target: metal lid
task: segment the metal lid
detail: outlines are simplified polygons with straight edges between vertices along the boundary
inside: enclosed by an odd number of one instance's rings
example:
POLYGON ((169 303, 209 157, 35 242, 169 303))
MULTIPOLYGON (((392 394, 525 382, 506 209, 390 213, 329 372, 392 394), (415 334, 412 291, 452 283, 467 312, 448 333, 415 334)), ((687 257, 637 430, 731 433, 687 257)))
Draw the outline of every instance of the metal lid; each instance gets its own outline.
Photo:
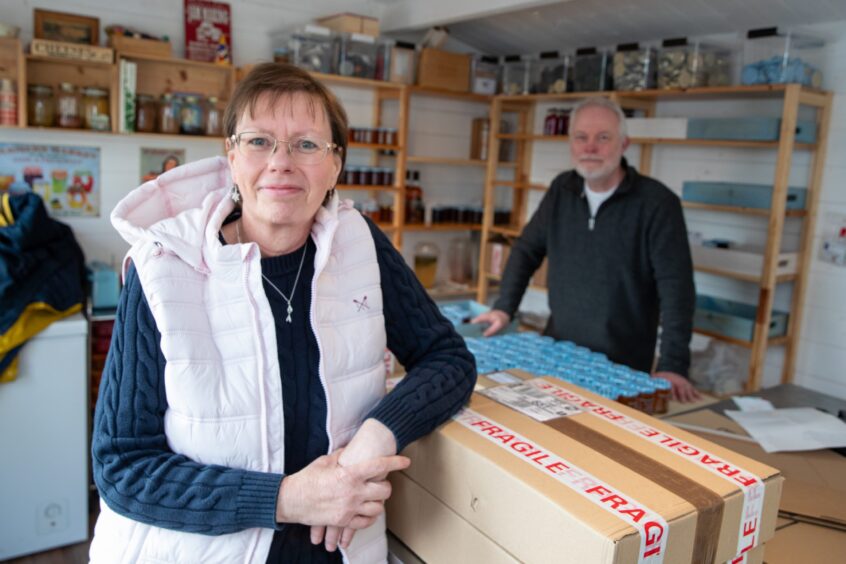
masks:
POLYGON ((86 96, 95 97, 103 97, 108 96, 108 91, 104 89, 97 87, 87 87, 82 89, 82 93, 86 96))
POLYGON ((36 94, 45 95, 52 95, 53 91, 52 87, 46 85, 38 84, 28 84, 28 91, 36 94))

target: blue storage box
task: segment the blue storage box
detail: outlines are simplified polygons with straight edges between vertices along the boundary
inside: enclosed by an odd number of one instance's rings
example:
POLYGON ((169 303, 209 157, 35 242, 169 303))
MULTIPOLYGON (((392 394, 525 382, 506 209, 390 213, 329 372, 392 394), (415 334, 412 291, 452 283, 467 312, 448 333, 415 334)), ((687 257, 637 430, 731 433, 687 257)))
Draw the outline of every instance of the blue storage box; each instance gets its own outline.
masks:
POLYGON ((105 263, 97 261, 93 261, 87 265, 88 278, 91 285, 91 289, 92 307, 97 310, 109 309, 113 309, 117 308, 119 299, 120 285, 118 273, 112 267, 105 263))
MULTIPOLYGON (((688 120, 687 137, 691 139, 762 141, 776 141, 780 138, 781 119, 773 117, 751 117, 747 118, 692 118, 688 120)), ((799 143, 815 143, 817 136, 817 126, 815 121, 797 121, 795 141, 799 143)))
MULTIPOLYGON (((461 300, 463 301, 444 302, 440 302, 438 306, 444 316, 451 321, 460 335, 471 338, 482 337, 483 333, 488 327, 486 324, 471 324, 470 320, 483 313, 490 311, 489 307, 471 300, 461 300)), ((516 332, 518 327, 518 323, 515 318, 509 325, 496 334, 499 335, 516 332)))
MULTIPOLYGON (((773 186, 769 185, 727 182, 687 181, 683 183, 682 197, 684 201, 715 205, 731 206, 762 209, 770 209, 772 200, 773 186)), ((805 208, 807 189, 795 187, 788 187, 786 207, 789 210, 801 210, 805 208)))
MULTIPOLYGON (((752 341, 757 310, 754 305, 703 295, 697 295, 694 317, 694 328, 746 341, 752 341)), ((777 337, 785 335, 787 328, 788 314, 784 312, 772 311, 769 333, 768 337, 777 337)))

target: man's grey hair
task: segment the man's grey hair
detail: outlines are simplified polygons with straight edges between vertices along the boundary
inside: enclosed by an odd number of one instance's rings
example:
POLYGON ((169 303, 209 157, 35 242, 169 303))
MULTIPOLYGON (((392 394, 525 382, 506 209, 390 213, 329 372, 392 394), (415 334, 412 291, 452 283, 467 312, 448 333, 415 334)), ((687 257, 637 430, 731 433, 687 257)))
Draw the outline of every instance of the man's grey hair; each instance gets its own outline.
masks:
POLYGON ((570 114, 568 134, 572 136, 573 132, 573 127, 579 112, 585 108, 594 107, 599 107, 607 109, 612 112, 617 116, 619 125, 619 132, 621 139, 625 139, 628 135, 627 130, 626 118, 620 106, 615 102, 608 98, 600 96, 595 96, 583 100, 574 106, 570 114))

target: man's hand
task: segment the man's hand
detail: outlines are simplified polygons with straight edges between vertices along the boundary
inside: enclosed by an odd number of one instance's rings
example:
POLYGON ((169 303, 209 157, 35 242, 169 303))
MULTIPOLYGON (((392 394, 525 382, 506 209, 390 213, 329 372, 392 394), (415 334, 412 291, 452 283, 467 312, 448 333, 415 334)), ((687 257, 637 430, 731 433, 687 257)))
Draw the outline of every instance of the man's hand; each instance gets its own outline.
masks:
POLYGON ((662 378, 672 383, 672 398, 677 401, 684 403, 692 402, 702 399, 699 393, 688 379, 677 373, 666 371, 657 372, 652 376, 662 378))
MULTIPOLYGON (((381 457, 396 455, 396 440, 391 430, 375 419, 367 419, 362 425, 340 455, 339 464, 344 467, 381 457)), ((346 549, 352 540, 356 530, 351 527, 342 528, 335 526, 324 527, 315 525, 311 527, 310 536, 312 544, 319 544, 323 542, 328 552, 333 552, 339 546, 346 549)), ((375 477, 374 481, 386 481, 387 474, 375 477)))
POLYGON ((494 335, 510 323, 511 319, 509 315, 500 310, 494 309, 488 312, 484 313, 471 320, 471 323, 486 323, 490 325, 483 333, 484 338, 494 335))

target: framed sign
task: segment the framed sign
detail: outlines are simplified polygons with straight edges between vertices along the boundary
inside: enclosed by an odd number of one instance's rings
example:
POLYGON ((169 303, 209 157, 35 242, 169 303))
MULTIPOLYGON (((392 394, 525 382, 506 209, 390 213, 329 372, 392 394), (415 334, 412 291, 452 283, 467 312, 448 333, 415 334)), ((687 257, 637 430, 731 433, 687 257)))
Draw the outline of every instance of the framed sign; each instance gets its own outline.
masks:
POLYGON ((209 0, 184 0, 185 46, 186 58, 190 60, 231 64, 232 58, 231 17, 230 6, 226 3, 209 0))
POLYGON ((34 38, 89 45, 99 45, 99 18, 59 12, 49 11, 35 8, 34 13, 34 38))

